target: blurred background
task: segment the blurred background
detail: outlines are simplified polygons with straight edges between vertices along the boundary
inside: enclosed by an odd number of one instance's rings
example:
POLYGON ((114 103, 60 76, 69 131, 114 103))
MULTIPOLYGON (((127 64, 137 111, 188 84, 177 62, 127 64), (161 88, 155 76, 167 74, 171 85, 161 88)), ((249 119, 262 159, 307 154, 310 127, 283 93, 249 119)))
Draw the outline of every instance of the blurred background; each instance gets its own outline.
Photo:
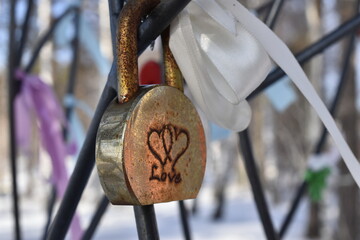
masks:
MULTIPOLYGON (((258 171, 275 227, 279 229, 302 182, 306 179, 310 181, 312 192, 305 194, 283 239, 320 239, 349 240, 360 239, 360 197, 359 190, 342 161, 337 161, 338 156, 329 137, 322 150, 322 166, 314 166, 314 150, 322 130, 322 125, 310 105, 286 77, 250 101, 253 112, 252 120, 249 129, 258 171)), ((65 108, 70 102, 75 107, 67 122, 69 126, 67 144, 73 146, 64 163, 69 177, 73 170, 77 157, 112 63, 112 51, 108 4, 105 0, 82 0, 79 29, 73 14, 69 14, 58 23, 52 36, 43 47, 31 70, 32 74, 37 76, 54 90, 58 102, 65 108), (67 92, 71 68, 74 63, 74 44, 79 45, 73 95, 67 92)), ((208 160, 204 183, 198 199, 185 201, 188 212, 193 239, 266 239, 256 208, 247 175, 244 168, 238 135, 205 121, 208 140, 208 160)), ((29 144, 25 147, 17 141, 17 174, 22 239, 41 239, 44 233, 48 214, 48 206, 54 191, 52 182, 53 170, 51 158, 41 142, 37 119, 32 113, 22 120, 29 123, 29 144)), ((357 14, 356 0, 285 0, 274 30, 293 52, 297 53, 357 14)), ((14 239, 12 208, 12 185, 9 154, 8 71, 10 12, 10 0, 0 0, 0 239, 14 239)), ((358 117, 360 102, 358 97, 360 60, 359 40, 355 35, 355 43, 351 51, 350 62, 343 91, 336 112, 336 120, 353 152, 358 155, 359 144, 358 117)), ((344 57, 349 44, 350 34, 303 66, 317 91, 327 105, 331 103, 336 93, 343 68, 344 57)), ((35 0, 27 30, 28 36, 19 68, 24 69, 28 66, 40 39, 57 20, 75 2, 68 0, 35 0)), ((109 206, 94 235, 94 239, 137 239, 135 220, 132 206, 109 206)), ((162 239, 183 239, 177 203, 155 204, 160 235, 162 239)), ((86 228, 103 194, 96 171, 93 171, 77 211, 82 232, 86 228)), ((143 83, 159 81, 161 73, 161 47, 158 42, 141 56, 139 67, 143 83)), ((28 5, 28 0, 18 0, 16 5, 15 36, 20 36, 28 5)), ((267 0, 243 0, 242 3, 263 19, 266 14, 260 7, 266 5, 267 0)), ((56 196, 55 214, 62 196, 56 196)))

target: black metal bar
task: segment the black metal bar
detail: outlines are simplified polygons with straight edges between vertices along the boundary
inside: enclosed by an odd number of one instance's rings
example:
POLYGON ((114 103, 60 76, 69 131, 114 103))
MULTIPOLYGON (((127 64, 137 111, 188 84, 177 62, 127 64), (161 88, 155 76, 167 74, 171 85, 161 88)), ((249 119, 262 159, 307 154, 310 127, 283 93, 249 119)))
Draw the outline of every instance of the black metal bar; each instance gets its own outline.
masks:
POLYGON ((285 235, 289 227, 298 208, 303 196, 307 189, 307 183, 304 181, 300 186, 298 189, 292 202, 292 204, 289 211, 284 220, 280 228, 279 235, 280 239, 282 239, 285 235))
POLYGON ((47 239, 49 240, 64 239, 79 201, 81 197, 82 192, 85 187, 94 165, 95 149, 95 141, 97 129, 102 116, 107 106, 116 96, 116 91, 108 85, 106 85, 99 102, 93 119, 90 126, 89 130, 74 170, 72 174, 65 194, 55 218, 52 224, 51 223, 49 234, 47 239))
MULTIPOLYGON (((340 74, 340 79, 338 84, 337 91, 329 109, 329 113, 330 112, 332 116, 335 116, 339 105, 340 100, 344 90, 346 82, 347 82, 347 75, 349 68, 351 59, 354 52, 354 50, 356 39, 356 33, 354 32, 351 36, 349 41, 348 46, 344 55, 344 57, 341 75, 340 74)), ((325 126, 323 126, 321 135, 316 146, 314 150, 315 154, 319 154, 322 150, 325 144, 326 137, 328 134, 327 130, 326 130, 325 126)))
MULTIPOLYGON (((296 53, 296 58, 299 63, 302 64, 309 60, 316 55, 320 53, 343 37, 357 30, 360 25, 360 13, 354 17, 342 24, 337 28, 333 31, 326 35, 322 38, 297 54, 296 53)), ((273 70, 261 85, 249 95, 247 99, 249 100, 256 96, 268 87, 279 80, 282 77, 286 74, 278 67, 274 70, 273 70)))
POLYGON ((238 133, 240 141, 240 147, 242 151, 244 163, 245 163, 245 167, 251 186, 253 194, 256 204, 260 217, 266 236, 268 240, 278 240, 279 238, 274 228, 268 208, 264 193, 259 177, 254 157, 248 132, 247 129, 242 132, 238 133))
MULTIPOLYGON (((67 95, 73 95, 74 93, 76 78, 76 74, 78 66, 79 51, 79 47, 80 37, 79 38, 80 32, 80 8, 76 8, 75 13, 74 19, 75 33, 74 37, 71 44, 72 44, 72 49, 73 53, 72 62, 70 68, 69 78, 68 83, 66 94, 67 95)), ((65 115, 67 120, 69 120, 73 109, 73 105, 69 105, 65 107, 65 115)))
MULTIPOLYGON (((350 64, 350 62, 355 44, 356 38, 356 34, 354 31, 351 35, 346 51, 344 55, 344 59, 340 78, 335 96, 330 106, 329 111, 332 116, 336 116, 336 111, 339 105, 340 100, 347 81, 347 75, 350 64)), ((303 181, 299 187, 292 202, 289 212, 286 216, 284 221, 281 226, 279 234, 281 238, 285 235, 291 223, 300 203, 302 198, 305 194, 307 189, 307 182, 303 181)), ((327 136, 328 136, 328 132, 324 125, 322 128, 321 134, 318 139, 317 143, 313 151, 316 155, 317 154, 321 153, 325 145, 327 136)), ((358 9, 359 7, 359 1, 358 2, 358 9)))
POLYGON ((28 0, 28 4, 25 18, 23 24, 22 23, 21 37, 20 41, 16 55, 15 66, 20 66, 24 49, 28 34, 29 29, 30 19, 32 12, 34 4, 34 0, 28 0))
POLYGON ((18 201, 17 185, 16 154, 16 147, 14 141, 14 120, 13 103, 19 88, 18 84, 15 82, 14 73, 15 69, 19 67, 21 62, 22 57, 24 48, 27 38, 29 26, 30 19, 33 7, 33 0, 29 0, 28 3, 26 14, 21 30, 21 37, 19 43, 17 47, 15 36, 16 25, 15 20, 15 13, 16 1, 12 1, 11 6, 11 16, 9 29, 10 33, 9 42, 9 104, 9 109, 10 139, 11 137, 10 144, 10 150, 12 165, 13 195, 14 208, 15 226, 15 239, 21 239, 20 221, 18 201))
POLYGON ((40 39, 38 43, 35 47, 29 62, 26 66, 25 69, 26 72, 31 72, 31 70, 33 67, 36 61, 41 50, 45 44, 52 36, 57 26, 61 21, 61 20, 67 16, 67 15, 72 13, 78 9, 78 6, 70 6, 66 11, 53 21, 53 22, 48 30, 40 39))
POLYGON ((53 184, 50 195, 50 198, 48 199, 47 214, 47 220, 44 229, 43 237, 40 239, 46 240, 49 228, 51 221, 51 219, 54 207, 56 200, 56 195, 57 191, 56 190, 56 186, 53 184))
POLYGON ((268 1, 259 7, 254 10, 259 14, 262 14, 263 13, 267 10, 273 5, 274 1, 275 0, 270 0, 268 1))
MULTIPOLYGON (((118 20, 120 13, 125 1, 123 0, 108 0, 109 11, 110 21, 111 36, 112 44, 113 56, 116 57, 116 37, 118 20)), ((116 62, 116 58, 115 61, 113 62, 116 62)))
MULTIPOLYGON (((113 55, 115 58, 114 62, 116 62, 116 37, 117 21, 121 10, 124 4, 124 0, 109 0, 108 3, 110 19, 111 37, 112 41, 112 45, 113 55)), ((82 240, 91 239, 97 228, 109 204, 109 200, 108 199, 104 194, 101 201, 98 205, 87 229, 86 229, 82 238, 82 240)), ((113 67, 111 71, 114 72, 114 68, 116 71, 116 69, 113 64, 112 68, 113 67)))
POLYGON ((157 228, 157 224, 155 215, 154 206, 152 205, 148 205, 144 206, 134 206, 134 212, 136 220, 137 229, 139 240, 158 240, 159 238, 159 234, 157 228))
POLYGON ((268 14, 265 19, 265 22, 267 26, 269 26, 270 29, 273 29, 275 25, 279 15, 281 9, 285 0, 275 0, 268 14))
POLYGON ((186 208, 185 203, 184 201, 179 201, 179 207, 181 219, 183 230, 184 236, 186 240, 190 240, 192 239, 191 236, 190 226, 188 220, 188 212, 186 208))
MULTIPOLYGON (((249 135, 248 131, 247 129, 239 133, 240 145, 242 152, 246 170, 251 186, 253 194, 259 215, 262 222, 263 227, 268 240, 274 240, 279 239, 278 234, 274 228, 272 220, 264 193, 258 173, 255 161, 252 150, 252 146, 249 135)), ((278 16, 283 6, 284 0, 275 0, 275 1, 270 10, 269 13, 265 19, 265 23, 271 28, 274 27, 278 16)))
POLYGON ((15 16, 16 0, 12 0, 10 4, 9 38, 8 59, 8 102, 9 134, 9 149, 10 157, 9 155, 11 169, 12 185, 13 214, 14 220, 14 229, 15 239, 20 240, 21 238, 20 219, 18 199, 17 178, 17 170, 16 163, 17 151, 15 139, 15 123, 14 121, 16 116, 14 116, 14 102, 16 93, 15 92, 15 72, 16 68, 15 64, 16 58, 17 40, 15 36, 16 27, 15 16))
POLYGON ((186 6, 191 0, 168 0, 166 1, 162 0, 156 8, 151 14, 149 18, 146 19, 139 29, 139 34, 138 39, 146 39, 146 41, 140 41, 138 48, 143 50, 141 52, 147 48, 151 43, 153 41, 168 27, 170 23, 186 6))
POLYGON ((87 229, 84 233, 81 239, 84 240, 88 240, 92 239, 93 236, 101 220, 101 219, 106 211, 109 204, 109 201, 107 197, 105 196, 103 196, 101 200, 96 209, 96 211, 92 218, 92 219, 87 229))
MULTIPOLYGON (((100 202, 97 207, 88 227, 84 233, 82 237, 82 240, 84 240, 91 239, 97 228, 109 204, 109 200, 108 199, 104 194, 100 202)), ((112 40, 113 52, 114 56, 116 54, 114 44, 115 46, 116 32, 116 23, 119 16, 119 14, 124 4, 124 0, 115 1, 111 0, 107 1, 109 2, 110 21, 112 40)))
MULTIPOLYGON (((65 16, 73 11, 75 15, 74 21, 75 31, 74 39, 72 41, 72 45, 73 53, 72 62, 70 66, 70 70, 68 83, 67 90, 67 95, 70 94, 72 95, 74 91, 76 76, 77 65, 78 61, 78 57, 80 25, 80 8, 76 8, 73 10, 68 11, 62 15, 58 18, 59 20, 54 22, 49 28, 48 33, 54 31, 57 25, 61 20, 65 16)), ((47 210, 47 219, 42 239, 46 240, 52 216, 55 204, 56 196, 56 188, 54 185, 52 191, 49 197, 49 202, 47 210)), ((68 122, 70 119, 71 113, 73 109, 73 106, 65 106, 65 115, 68 122)), ((68 132, 68 128, 64 128, 64 137, 67 138, 68 132)), ((51 34, 45 34, 48 41, 51 34)), ((40 43, 44 43, 47 41, 40 41, 40 43)))
MULTIPOLYGON (((84 144, 82 148, 73 173, 70 179, 69 184, 62 202, 55 218, 50 228, 48 239, 55 240, 64 238, 69 227, 70 223, 92 170, 95 162, 95 141, 97 129, 102 115, 110 101, 115 98, 116 94, 115 90, 117 85, 114 64, 110 72, 107 83, 97 108, 91 124, 84 144)), ((149 16, 140 27, 139 32, 138 49, 138 53, 141 53, 156 37, 153 32, 157 32, 161 33, 170 23, 176 15, 170 15, 173 14, 178 14, 186 5, 191 0, 167 0, 160 3, 149 16), (177 8, 175 12, 174 8, 177 8)))

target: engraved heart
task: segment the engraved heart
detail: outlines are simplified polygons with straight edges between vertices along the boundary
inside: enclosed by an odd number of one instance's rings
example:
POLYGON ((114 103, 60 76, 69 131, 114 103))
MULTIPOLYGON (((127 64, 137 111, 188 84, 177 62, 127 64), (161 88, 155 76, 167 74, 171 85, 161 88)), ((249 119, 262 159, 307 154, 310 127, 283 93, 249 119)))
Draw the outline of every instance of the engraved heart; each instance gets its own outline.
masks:
POLYGON ((164 127, 161 130, 151 129, 148 135, 148 146, 151 152, 154 156, 160 162, 163 167, 166 165, 167 161, 172 162, 172 170, 176 170, 174 168, 178 160, 186 151, 189 145, 189 133, 184 129, 178 128, 170 124, 162 126, 164 127))
POLYGON ((172 136, 173 138, 172 143, 173 141, 172 146, 170 154, 170 158, 172 159, 172 168, 174 171, 174 168, 179 158, 185 153, 189 146, 189 141, 190 141, 189 137, 189 133, 184 129, 182 129, 175 127, 171 125, 169 128, 173 132, 172 136))
MULTIPOLYGON (((174 134, 175 134, 172 126, 170 125, 165 125, 161 133, 162 138, 165 152, 166 152, 167 156, 168 156, 172 148, 172 147, 174 140, 174 134)), ((170 160, 171 162, 171 159, 170 160)))
POLYGON ((166 164, 166 156, 167 156, 163 143, 163 138, 161 137, 162 133, 162 129, 161 131, 154 130, 156 129, 151 129, 151 130, 148 134, 148 140, 147 144, 149 148, 149 149, 155 158, 160 161, 161 164, 164 165, 166 164))

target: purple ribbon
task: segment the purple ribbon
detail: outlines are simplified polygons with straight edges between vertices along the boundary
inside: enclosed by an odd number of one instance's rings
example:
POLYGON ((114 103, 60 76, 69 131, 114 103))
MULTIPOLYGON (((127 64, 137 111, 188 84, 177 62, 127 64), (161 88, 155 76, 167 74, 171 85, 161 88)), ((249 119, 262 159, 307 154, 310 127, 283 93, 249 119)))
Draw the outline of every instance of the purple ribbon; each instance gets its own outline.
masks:
MULTIPOLYGON (((66 156, 69 154, 69 148, 64 139, 62 129, 67 124, 61 107, 52 89, 47 85, 37 76, 28 74, 17 69, 16 76, 17 80, 21 81, 21 90, 15 100, 15 120, 17 144, 28 152, 31 135, 31 116, 35 115, 42 145, 49 155, 51 159, 53 169, 51 182, 56 186, 58 197, 62 198, 65 192, 68 181, 68 176, 65 163, 66 156)), ((71 227, 72 239, 76 240, 81 238, 82 233, 79 216, 75 215, 71 227)))

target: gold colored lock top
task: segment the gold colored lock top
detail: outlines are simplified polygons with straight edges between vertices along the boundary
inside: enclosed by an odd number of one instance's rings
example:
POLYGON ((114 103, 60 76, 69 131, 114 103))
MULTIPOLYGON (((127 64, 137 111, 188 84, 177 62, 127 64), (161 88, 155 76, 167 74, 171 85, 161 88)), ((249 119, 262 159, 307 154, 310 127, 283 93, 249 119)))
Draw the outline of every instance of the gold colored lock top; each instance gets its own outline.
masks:
POLYGON ((146 16, 161 0, 138 0, 136 1, 128 1, 122 10, 119 19, 117 39, 117 57, 118 55, 117 64, 118 86, 118 98, 120 103, 126 102, 133 98, 139 90, 138 79, 137 45, 137 31, 142 17, 146 16))
POLYGON ((160 1, 130 0, 125 6, 121 14, 120 21, 118 54, 119 90, 119 104, 117 98, 111 103, 104 114, 99 127, 96 143, 96 162, 100 181, 106 195, 113 204, 149 205, 155 203, 195 198, 199 192, 205 171, 206 155, 205 137, 203 127, 195 108, 187 97, 182 93, 182 80, 180 71, 168 47, 168 33, 163 34, 166 83, 170 86, 158 86, 143 88, 139 88, 137 79, 136 46, 136 34, 141 15, 145 15, 147 11, 139 10, 139 6, 146 5, 148 13, 154 5, 148 2, 156 3, 160 1), (141 11, 142 14, 136 13, 132 11, 141 11))

